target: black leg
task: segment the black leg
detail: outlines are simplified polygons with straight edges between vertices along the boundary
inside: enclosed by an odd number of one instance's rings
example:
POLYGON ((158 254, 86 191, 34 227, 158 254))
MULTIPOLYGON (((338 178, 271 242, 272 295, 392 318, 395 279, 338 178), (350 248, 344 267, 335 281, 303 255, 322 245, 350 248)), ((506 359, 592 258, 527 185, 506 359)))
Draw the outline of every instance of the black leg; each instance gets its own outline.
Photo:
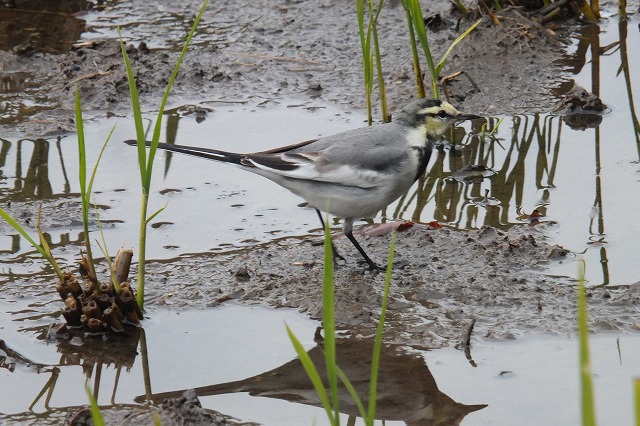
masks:
POLYGON ((362 256, 368 265, 370 270, 381 271, 385 269, 380 267, 377 264, 371 260, 364 250, 360 245, 352 234, 353 218, 345 218, 343 225, 343 232, 352 243, 362 256))
MULTIPOLYGON (((337 259, 342 260, 340 261, 346 262, 345 258, 339 254, 334 245, 332 239, 331 241, 332 251, 333 255, 334 263, 337 263, 337 259)), ((325 232, 326 226, 321 212, 317 209, 315 209, 316 212, 319 218, 322 225, 323 233, 325 232)))
POLYGON ((369 269, 373 271, 376 270, 383 270, 385 269, 378 266, 378 265, 371 260, 364 250, 359 244, 351 232, 347 233, 345 233, 345 234, 362 256, 367 263, 369 267, 369 269))

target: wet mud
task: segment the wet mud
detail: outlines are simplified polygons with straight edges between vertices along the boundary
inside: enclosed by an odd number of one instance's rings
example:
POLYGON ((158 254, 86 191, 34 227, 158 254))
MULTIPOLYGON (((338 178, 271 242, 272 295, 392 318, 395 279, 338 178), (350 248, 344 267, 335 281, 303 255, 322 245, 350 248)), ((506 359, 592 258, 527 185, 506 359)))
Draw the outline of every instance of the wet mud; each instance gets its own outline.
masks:
MULTIPOLYGON (((254 422, 243 422, 215 411, 203 408, 200 403, 198 396, 194 390, 188 390, 182 395, 167 399, 156 407, 131 407, 127 409, 117 408, 105 409, 101 411, 106 424, 129 426, 152 426, 157 424, 156 418, 162 419, 162 424, 175 425, 197 425, 220 426, 258 426, 254 422)), ((66 419, 67 424, 75 426, 94 426, 89 409, 85 409, 66 419)))
MULTIPOLYGON (((553 262, 574 261, 576 255, 548 243, 546 233, 556 225, 543 222, 534 227, 523 225, 504 232, 488 226, 480 230, 462 231, 417 225, 396 234, 394 267, 385 335, 386 341, 424 349, 460 345, 471 329, 474 337, 496 340, 510 340, 527 333, 538 332, 569 335, 575 331, 576 293, 573 278, 549 276, 547 267, 553 262)), ((273 307, 295 308, 318 320, 322 318, 323 247, 316 244, 322 240, 318 237, 305 240, 287 239, 246 250, 208 257, 181 258, 169 263, 151 263, 147 270, 149 274, 148 300, 153 305, 166 305, 179 308, 196 306, 206 308, 231 300, 247 303, 263 303, 273 307)), ((333 240, 337 248, 349 260, 346 265, 337 266, 334 274, 337 323, 354 335, 369 336, 374 333, 379 315, 385 274, 370 274, 359 261, 359 257, 346 238, 339 236, 333 240)), ((635 286, 589 288, 590 318, 593 331, 639 330, 636 321, 638 290, 635 286)), ((384 260, 388 255, 390 236, 370 237, 359 235, 363 247, 373 259, 384 260)), ((364 233, 372 230, 365 226, 364 233)))
MULTIPOLYGON (((285 102, 312 104, 318 100, 360 109, 364 108, 360 45, 355 19, 354 5, 335 2, 288 2, 283 5, 261 0, 249 11, 238 2, 223 1, 205 13, 199 33, 186 57, 172 93, 171 101, 240 102, 261 105, 285 102), (325 31, 329 22, 332 31, 325 31)), ((473 13, 463 16, 452 10, 425 10, 425 16, 438 17, 438 25, 433 25, 429 34, 434 58, 440 58, 458 33, 481 18, 481 23, 452 53, 442 73, 443 77, 462 70, 464 74, 448 81, 445 92, 460 109, 480 114, 551 112, 558 99, 557 89, 563 82, 563 39, 516 9, 507 9, 499 14, 501 25, 494 25, 489 17, 473 13)), ((18 131, 41 135, 75 130, 72 119, 75 86, 79 88, 83 108, 99 117, 124 116, 129 112, 129 93, 119 42, 116 37, 76 43, 68 54, 58 55, 38 51, 34 45, 25 52, 0 52, 5 79, 11 82, 12 93, 26 88, 48 96, 34 105, 17 105, 11 115, 18 120, 18 131)), ((149 48, 166 34, 154 34, 156 26, 139 24, 129 35, 123 30, 143 105, 158 105, 176 61, 185 32, 170 35, 175 46, 169 49, 149 48)), ((411 55, 406 32, 406 17, 401 4, 390 2, 378 25, 384 71, 391 111, 400 108, 414 98, 416 93, 411 55)), ((132 15, 158 14, 146 4, 133 6, 132 15)), ((108 29, 115 33, 115 20, 108 29)))

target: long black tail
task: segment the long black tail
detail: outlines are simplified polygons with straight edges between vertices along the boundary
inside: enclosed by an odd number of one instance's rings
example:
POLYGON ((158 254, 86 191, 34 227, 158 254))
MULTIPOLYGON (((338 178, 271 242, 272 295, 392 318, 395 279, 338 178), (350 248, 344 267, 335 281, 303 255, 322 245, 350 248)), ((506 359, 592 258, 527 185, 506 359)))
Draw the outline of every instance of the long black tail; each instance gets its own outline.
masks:
MULTIPOLYGON (((242 154, 228 152, 205 148, 171 144, 163 143, 159 143, 157 148, 169 151, 181 153, 207 159, 230 163, 239 165, 245 156, 242 154)), ((137 140, 127 140, 123 142, 134 147, 137 143, 137 140)), ((146 143, 147 147, 151 144, 148 140, 146 143)))

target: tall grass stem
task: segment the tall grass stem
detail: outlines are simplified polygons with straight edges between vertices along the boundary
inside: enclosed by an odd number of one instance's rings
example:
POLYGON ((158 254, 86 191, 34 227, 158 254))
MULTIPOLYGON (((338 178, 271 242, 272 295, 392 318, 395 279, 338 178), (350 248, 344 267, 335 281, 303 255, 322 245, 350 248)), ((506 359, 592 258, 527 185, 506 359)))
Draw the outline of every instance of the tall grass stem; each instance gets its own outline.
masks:
MULTIPOLYGON (((378 39, 377 24, 379 16, 381 12, 384 0, 381 0, 379 3, 375 12, 375 17, 372 22, 372 30, 375 59, 376 71, 378 84, 379 98, 381 107, 382 121, 386 123, 391 121, 391 117, 388 110, 386 88, 382 67, 382 61, 378 39)), ((373 1, 370 1, 369 6, 371 9, 373 6, 373 1)))
POLYGON ((438 76, 435 71, 436 70, 431 52, 424 19, 420 5, 419 0, 406 0, 409 12, 410 12, 413 24, 415 30, 423 50, 431 76, 431 86, 433 99, 439 99, 438 76))
POLYGON ((380 317, 377 326, 372 357, 369 396, 369 400, 367 420, 367 426, 373 426, 375 418, 377 395, 377 386, 380 363, 380 358, 383 340, 382 339, 389 296, 395 245, 395 233, 392 233, 387 265, 382 303, 380 317))
POLYGON ((417 92, 418 98, 424 98, 426 95, 426 91, 424 85, 424 81, 420 64, 420 60, 418 54, 417 44, 416 43, 414 27, 412 21, 411 13, 409 9, 407 4, 407 0, 401 0, 402 5, 405 11, 409 33, 411 50, 412 52, 413 66, 416 83, 417 92))
POLYGON ((178 59, 168 83, 158 112, 151 141, 149 143, 149 149, 148 156, 146 150, 147 142, 142 120, 142 115, 136 83, 131 64, 119 28, 118 33, 128 79, 136 132, 138 159, 141 181, 142 195, 140 219, 139 246, 137 301, 139 307, 142 311, 144 307, 144 293, 146 250, 147 224, 160 210, 148 217, 147 213, 153 166, 153 161, 158 147, 162 126, 162 119, 167 101, 185 55, 209 0, 205 0, 195 19, 184 46, 178 59))
POLYGON ((581 258, 578 263, 578 295, 577 300, 578 320, 579 342, 579 358, 581 385, 581 402, 582 422, 583 426, 595 426, 596 422, 595 417, 595 405, 593 393, 593 387, 589 351, 589 343, 587 313, 586 291, 585 284, 585 262, 581 258))
POLYGON ((339 424, 339 410, 338 379, 336 353, 335 303, 334 269, 332 244, 331 235, 329 227, 329 218, 325 219, 324 262, 323 287, 323 314, 324 344, 325 357, 328 381, 331 398, 331 403, 333 410, 333 424, 339 424))
POLYGON ((81 196, 82 219, 84 239, 87 261, 87 266, 89 270, 89 276, 93 284, 94 289, 99 290, 90 243, 90 239, 88 225, 89 202, 90 192, 88 192, 86 177, 86 147, 85 143, 83 119, 78 87, 76 85, 75 96, 75 112, 79 157, 79 180, 81 196))

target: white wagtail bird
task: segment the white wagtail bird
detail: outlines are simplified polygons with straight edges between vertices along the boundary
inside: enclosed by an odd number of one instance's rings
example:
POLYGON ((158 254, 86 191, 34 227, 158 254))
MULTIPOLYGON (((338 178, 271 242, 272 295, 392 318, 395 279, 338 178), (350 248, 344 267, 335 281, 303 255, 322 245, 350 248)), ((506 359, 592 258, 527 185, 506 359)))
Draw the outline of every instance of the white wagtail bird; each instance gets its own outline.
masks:
MULTIPOLYGON (((380 269, 369 257, 352 234, 354 220, 373 216, 408 190, 415 181, 425 172, 436 137, 444 133, 452 123, 481 117, 461 113, 448 103, 434 99, 419 99, 409 104, 397 114, 392 122, 347 131, 333 135, 261 152, 243 154, 198 147, 159 143, 158 148, 231 164, 269 179, 304 199, 317 213, 324 228, 324 222, 320 210, 344 219, 343 232, 363 257, 370 269, 380 269)), ((136 145, 136 140, 127 140, 128 145, 136 145)), ((343 259, 334 249, 334 256, 343 259)))

